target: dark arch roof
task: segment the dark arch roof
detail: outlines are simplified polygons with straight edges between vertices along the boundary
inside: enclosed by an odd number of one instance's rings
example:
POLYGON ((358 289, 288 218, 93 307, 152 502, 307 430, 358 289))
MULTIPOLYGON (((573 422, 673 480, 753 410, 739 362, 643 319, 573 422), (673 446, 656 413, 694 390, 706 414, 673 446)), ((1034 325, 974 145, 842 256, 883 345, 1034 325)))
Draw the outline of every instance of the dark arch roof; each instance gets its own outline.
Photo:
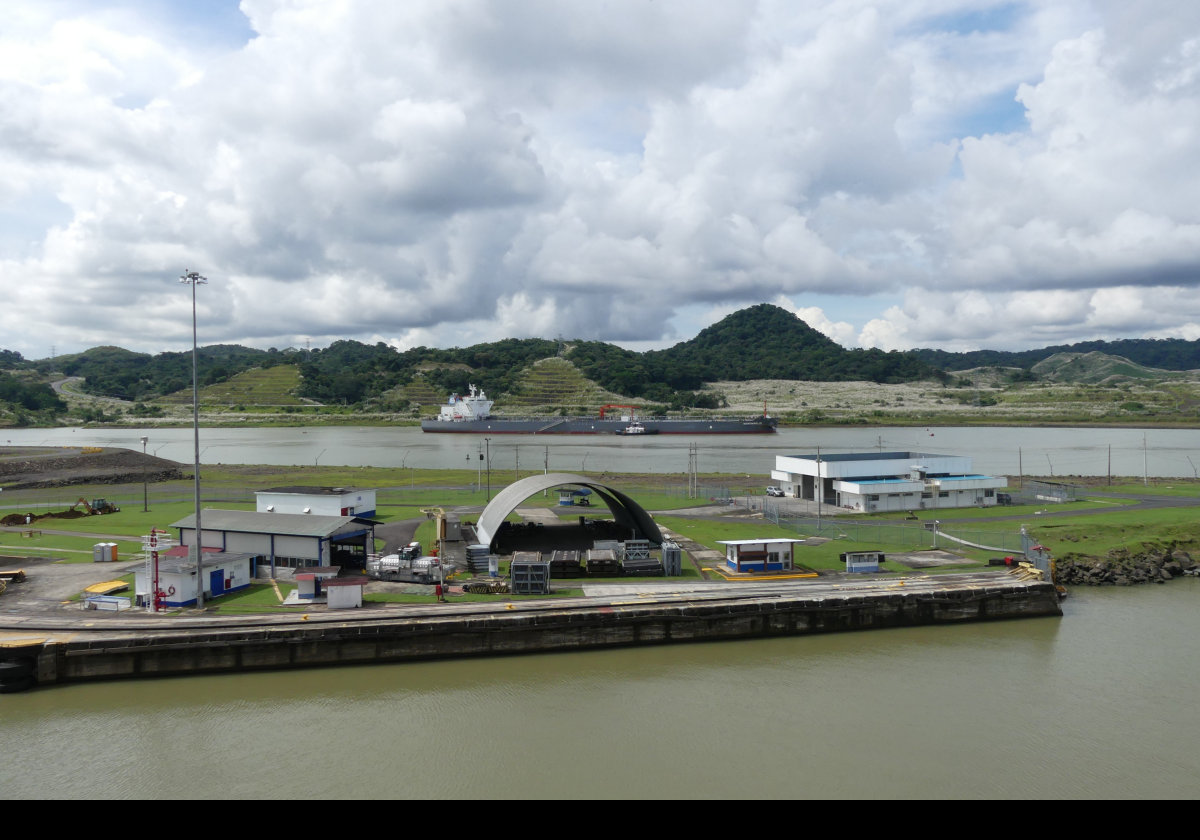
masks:
POLYGON ((480 515, 476 529, 479 541, 490 545, 503 521, 526 499, 539 492, 563 485, 574 485, 587 488, 604 500, 617 523, 628 528, 637 538, 646 539, 656 544, 662 544, 664 537, 650 515, 630 497, 615 489, 598 483, 583 475, 564 473, 552 473, 524 478, 500 490, 480 515))

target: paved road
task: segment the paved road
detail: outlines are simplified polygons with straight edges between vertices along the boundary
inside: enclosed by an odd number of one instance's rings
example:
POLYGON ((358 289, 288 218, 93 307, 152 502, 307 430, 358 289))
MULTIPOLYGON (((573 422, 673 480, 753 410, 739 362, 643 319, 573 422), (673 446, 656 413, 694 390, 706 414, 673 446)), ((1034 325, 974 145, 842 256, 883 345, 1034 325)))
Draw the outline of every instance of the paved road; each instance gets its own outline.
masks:
POLYGON ((1001 572, 978 572, 935 576, 893 575, 851 580, 844 576, 823 577, 819 580, 760 582, 733 585, 688 582, 601 584, 585 598, 552 598, 494 603, 466 602, 379 605, 350 611, 315 610, 282 614, 223 616, 194 611, 177 616, 151 615, 138 611, 115 613, 66 609, 0 613, 0 645, 36 638, 62 641, 82 638, 82 634, 103 638, 161 636, 224 628, 231 630, 293 625, 306 626, 323 623, 364 624, 433 619, 441 617, 521 613, 556 613, 605 609, 617 612, 654 605, 719 604, 750 600, 789 598, 808 600, 836 599, 859 594, 891 594, 977 590, 981 587, 1022 589, 1029 585, 1001 572))

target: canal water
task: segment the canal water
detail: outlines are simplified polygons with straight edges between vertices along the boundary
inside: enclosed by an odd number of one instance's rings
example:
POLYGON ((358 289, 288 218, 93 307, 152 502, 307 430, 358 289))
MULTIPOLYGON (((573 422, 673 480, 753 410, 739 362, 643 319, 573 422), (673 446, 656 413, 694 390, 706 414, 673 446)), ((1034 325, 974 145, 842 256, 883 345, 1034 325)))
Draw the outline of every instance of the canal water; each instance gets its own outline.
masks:
MULTIPOLYGON (((333 465, 476 469, 490 462, 493 471, 527 470, 686 473, 694 451, 696 471, 747 475, 766 481, 778 454, 818 454, 822 452, 908 451, 971 456, 974 469, 987 474, 1055 476, 1086 475, 1194 477, 1200 474, 1200 429, 1043 428, 1027 427, 894 427, 872 428, 810 427, 784 429, 774 434, 719 436, 655 436, 647 438, 608 436, 505 435, 486 438, 476 435, 424 433, 411 427, 202 428, 201 463, 301 465, 333 465)), ((4 429, 0 444, 63 446, 112 446, 140 449, 140 436, 148 436, 147 452, 191 464, 195 448, 191 428, 107 429, 4 429)))
POLYGON ((68 686, 0 697, 0 796, 6 798, 469 798, 725 797, 1192 798, 1200 782, 1200 727, 1194 704, 1200 693, 1200 579, 1131 588, 1075 589, 1064 605, 1064 618, 620 650, 68 686))
MULTIPOLYGON (((1072 590, 1062 618, 580 653, 91 684, 0 696, 0 798, 475 798, 722 797, 1191 798, 1200 783, 1200 725, 1193 706, 1200 693, 1200 580, 1188 578, 1157 586, 1072 590)), ((691 444, 701 471, 766 476, 779 452, 905 450, 970 455, 981 473, 1192 476, 1200 460, 1200 433, 1195 430, 976 428, 789 429, 772 436, 711 439, 492 438, 423 434, 416 428, 202 429, 205 463, 337 464, 430 467, 476 466, 478 449, 488 447, 493 467, 554 470, 686 472, 691 444)), ((138 446, 140 434, 150 436, 149 452, 189 463, 191 430, 33 430, 4 431, 11 444, 138 446)))

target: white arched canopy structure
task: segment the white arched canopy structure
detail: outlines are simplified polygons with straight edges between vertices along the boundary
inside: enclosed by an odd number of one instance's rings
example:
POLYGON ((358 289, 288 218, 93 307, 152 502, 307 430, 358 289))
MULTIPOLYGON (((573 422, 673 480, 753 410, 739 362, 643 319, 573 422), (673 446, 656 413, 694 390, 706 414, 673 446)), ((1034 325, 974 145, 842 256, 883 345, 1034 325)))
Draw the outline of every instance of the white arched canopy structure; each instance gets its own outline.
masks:
POLYGON ((590 489, 596 495, 602 498, 618 524, 628 528, 634 538, 646 539, 660 546, 663 541, 661 531, 648 513, 630 497, 619 491, 596 482, 586 476, 566 473, 552 473, 524 478, 500 490, 480 515, 476 529, 479 541, 490 545, 504 520, 511 513, 526 499, 542 491, 565 485, 573 485, 590 489))

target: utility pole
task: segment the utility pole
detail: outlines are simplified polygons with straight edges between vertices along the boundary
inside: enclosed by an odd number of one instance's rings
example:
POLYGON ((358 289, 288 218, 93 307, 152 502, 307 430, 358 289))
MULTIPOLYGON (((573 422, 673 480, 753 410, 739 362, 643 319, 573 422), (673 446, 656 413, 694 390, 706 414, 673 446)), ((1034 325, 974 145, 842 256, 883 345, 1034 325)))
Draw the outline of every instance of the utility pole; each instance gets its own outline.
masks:
MULTIPOLYGON (((148 512, 148 479, 145 471, 146 469, 146 465, 143 460, 143 473, 144 505, 143 512, 148 512)), ((148 440, 148 436, 141 436, 140 440, 143 447, 143 454, 145 459, 148 440)))
POLYGON ((816 499, 817 509, 817 530, 819 534, 821 530, 821 508, 823 493, 823 483, 821 475, 822 471, 821 466, 822 465, 820 451, 820 447, 817 445, 816 452, 817 456, 816 463, 816 485, 814 495, 816 499))
POLYGON ((490 437, 485 438, 485 443, 487 466, 487 502, 490 502, 490 474, 491 470, 490 463, 490 437))
POLYGON ((688 488, 687 494, 688 498, 696 498, 698 495, 698 446, 694 443, 689 443, 688 488))

